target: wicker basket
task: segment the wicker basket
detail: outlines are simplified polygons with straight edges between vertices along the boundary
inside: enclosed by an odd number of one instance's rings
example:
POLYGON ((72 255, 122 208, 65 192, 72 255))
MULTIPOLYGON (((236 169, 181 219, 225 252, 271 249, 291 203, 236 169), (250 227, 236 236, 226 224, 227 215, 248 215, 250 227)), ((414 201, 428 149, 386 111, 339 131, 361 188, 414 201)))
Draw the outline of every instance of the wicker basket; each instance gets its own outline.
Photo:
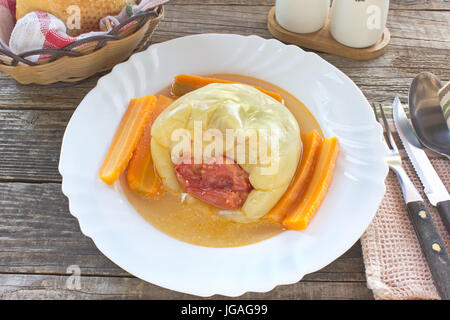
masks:
POLYGON ((123 61, 136 52, 144 50, 149 46, 151 35, 164 16, 164 7, 161 6, 153 10, 137 14, 113 29, 107 35, 89 37, 75 42, 59 50, 36 50, 17 55, 5 50, 0 49, 0 70, 8 74, 22 84, 49 84, 59 82, 76 82, 87 78, 97 73, 110 69, 117 64, 123 61), (49 57, 34 63, 26 59, 34 55, 44 55, 49 57), (122 32, 121 29, 129 23, 134 23, 122 32))

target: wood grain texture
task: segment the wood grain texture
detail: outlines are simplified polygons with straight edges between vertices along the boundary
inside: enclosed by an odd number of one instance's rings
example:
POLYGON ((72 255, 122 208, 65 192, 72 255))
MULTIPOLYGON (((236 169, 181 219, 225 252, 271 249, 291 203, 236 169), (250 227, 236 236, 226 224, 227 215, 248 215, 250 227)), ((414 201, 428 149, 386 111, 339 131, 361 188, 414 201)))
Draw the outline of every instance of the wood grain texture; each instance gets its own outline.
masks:
MULTIPOLYGON (((173 299, 199 299, 199 298, 161 288, 134 278, 119 277, 84 277, 80 279, 81 288, 73 290, 67 288, 68 276, 40 275, 0 275, 0 299, 173 299)), ((280 286, 271 291, 270 295, 258 293, 247 293, 238 299, 268 299, 272 300, 285 299, 305 300, 320 299, 373 299, 372 292, 360 283, 344 282, 319 282, 304 281, 288 286, 280 286)), ((229 299, 221 296, 214 296, 209 299, 229 299)))
MULTIPOLYGON (((393 10, 450 10, 450 5, 448 1, 444 0, 390 0, 390 9, 393 10)), ((190 5, 194 4, 201 5, 229 5, 227 6, 249 5, 249 4, 261 6, 272 6, 275 4, 275 0, 207 0, 172 0, 171 3, 173 5, 190 5)))
MULTIPOLYGON (((98 251, 93 242, 81 233, 76 219, 69 214, 67 200, 61 191, 61 178, 57 169, 61 143, 65 128, 73 112, 82 99, 95 85, 101 74, 75 84, 57 84, 49 86, 19 85, 4 73, 0 73, 0 299, 111 299, 115 298, 174 299, 196 298, 157 287, 137 279, 118 267, 98 251), (65 284, 69 278, 67 267, 78 264, 82 273, 80 290, 69 290, 65 284)), ((424 71, 433 72, 443 80, 448 80, 450 64, 450 3, 442 0, 392 0, 388 24, 392 37, 388 50, 383 56, 369 62, 359 62, 322 53, 318 54, 342 70, 359 86, 370 101, 390 105, 394 96, 398 95, 406 103, 409 84, 417 73, 424 71)), ((187 35, 212 32, 220 33, 255 34, 265 38, 272 38, 266 26, 268 10, 274 5, 275 0, 173 0, 166 7, 166 17, 153 36, 153 42, 161 42, 187 35)), ((241 298, 256 299, 372 299, 372 293, 366 288, 364 267, 360 245, 358 242, 344 255, 322 270, 306 276, 303 281, 293 285, 278 287, 266 294, 248 293, 241 298)), ((437 155, 430 153, 432 159, 437 159, 437 155)))
POLYGON ((0 110, 0 150, 1 154, 0 163, 0 181, 34 181, 38 182, 59 181, 61 180, 57 167, 58 167, 60 149, 65 128, 72 114, 72 111, 52 111, 30 110, 26 111, 0 110))
MULTIPOLYGON (((450 29, 448 25, 450 18, 450 11, 392 10, 391 9, 388 24, 392 39, 387 51, 383 56, 368 62, 358 62, 326 54, 318 54, 346 73, 362 90, 369 100, 389 104, 396 94, 406 101, 409 84, 416 74, 426 70, 434 73, 443 80, 449 80, 447 71, 450 66, 450 29)), ((210 6, 191 4, 178 5, 176 0, 173 5, 167 6, 166 18, 159 26, 153 37, 153 42, 162 42, 182 36, 207 32, 234 33, 245 35, 255 34, 265 38, 272 38, 267 28, 267 14, 270 8, 266 5, 242 5, 237 7, 228 5, 214 5, 210 6)), ((54 110, 75 108, 87 92, 94 87, 99 76, 95 76, 75 85, 58 84, 44 87, 35 85, 29 86, 21 86, 5 74, 0 73, 0 109, 43 109, 54 110)), ((249 4, 254 1, 244 1, 249 4)))

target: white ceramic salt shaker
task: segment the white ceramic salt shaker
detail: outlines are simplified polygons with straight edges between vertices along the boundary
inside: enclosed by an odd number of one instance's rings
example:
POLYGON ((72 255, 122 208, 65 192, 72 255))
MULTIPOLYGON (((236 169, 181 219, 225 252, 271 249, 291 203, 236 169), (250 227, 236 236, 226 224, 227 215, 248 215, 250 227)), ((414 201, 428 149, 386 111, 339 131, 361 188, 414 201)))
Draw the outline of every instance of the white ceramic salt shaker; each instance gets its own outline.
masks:
POLYGON ((364 48, 369 47, 377 43, 381 37, 385 29, 389 8, 389 0, 333 0, 330 27, 330 31, 335 40, 347 46, 355 48, 364 48))
POLYGON ((276 10, 275 14, 277 22, 285 29, 295 33, 310 33, 315 32, 324 27, 328 17, 330 5, 330 0, 276 0, 276 10))

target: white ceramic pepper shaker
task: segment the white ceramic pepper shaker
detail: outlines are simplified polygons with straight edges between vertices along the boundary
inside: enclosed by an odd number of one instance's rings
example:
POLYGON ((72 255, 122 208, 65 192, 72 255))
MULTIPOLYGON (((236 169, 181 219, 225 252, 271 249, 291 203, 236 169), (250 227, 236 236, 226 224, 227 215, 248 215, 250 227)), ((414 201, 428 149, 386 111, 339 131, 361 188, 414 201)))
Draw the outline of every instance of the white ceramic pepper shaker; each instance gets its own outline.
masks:
POLYGON ((385 29, 389 8, 389 0, 333 0, 330 28, 333 38, 344 45, 355 48, 364 48, 376 44, 381 37, 385 29))
POLYGON ((276 0, 276 10, 275 14, 277 22, 285 29, 295 33, 310 33, 315 32, 324 27, 328 17, 330 5, 330 0, 276 0))

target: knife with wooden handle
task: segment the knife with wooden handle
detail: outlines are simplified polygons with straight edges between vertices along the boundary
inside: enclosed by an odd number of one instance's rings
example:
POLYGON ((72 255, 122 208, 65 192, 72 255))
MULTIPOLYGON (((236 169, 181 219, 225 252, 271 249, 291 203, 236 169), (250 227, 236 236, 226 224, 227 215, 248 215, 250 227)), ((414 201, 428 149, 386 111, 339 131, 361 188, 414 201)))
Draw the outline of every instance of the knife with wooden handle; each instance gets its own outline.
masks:
POLYGON ((395 100, 393 110, 394 122, 401 140, 405 148, 407 154, 420 180, 424 187, 424 192, 431 204, 436 207, 447 230, 450 234, 450 196, 445 186, 440 179, 424 150, 420 147, 420 143, 416 136, 410 123, 398 99, 395 100), (395 105, 397 101, 399 105, 395 105))
POLYGON ((423 252, 428 263, 437 289, 442 299, 446 300, 450 300, 450 260, 442 239, 438 232, 430 214, 423 201, 413 202, 407 203, 409 217, 413 225, 423 252))
MULTIPOLYGON (((401 166, 392 168, 399 177, 408 210, 408 214, 416 233, 418 240, 429 266, 436 287, 441 297, 446 300, 450 300, 450 259, 441 237, 427 208, 422 198, 413 185, 403 168, 401 166)), ((413 134, 411 125, 409 123, 403 108, 398 98, 396 98, 393 107, 393 111, 394 121, 399 135, 410 159, 419 176, 424 175, 424 171, 433 176, 432 179, 437 179, 443 188, 432 189, 433 193, 427 194, 427 198, 435 200, 435 198, 448 196, 448 193, 437 175, 423 150, 413 145, 405 138, 405 134, 413 134), (427 161, 424 166, 419 167, 419 161, 422 165, 422 161, 427 161)), ((434 202, 439 205, 438 209, 441 215, 443 221, 448 231, 448 200, 434 202)))
POLYGON ((442 299, 450 300, 450 258, 437 228, 421 196, 403 168, 401 164, 401 159, 396 160, 389 156, 388 163, 391 169, 395 172, 399 179, 401 185, 404 198, 407 205, 408 215, 413 226, 419 243, 428 265, 437 290, 442 299))

